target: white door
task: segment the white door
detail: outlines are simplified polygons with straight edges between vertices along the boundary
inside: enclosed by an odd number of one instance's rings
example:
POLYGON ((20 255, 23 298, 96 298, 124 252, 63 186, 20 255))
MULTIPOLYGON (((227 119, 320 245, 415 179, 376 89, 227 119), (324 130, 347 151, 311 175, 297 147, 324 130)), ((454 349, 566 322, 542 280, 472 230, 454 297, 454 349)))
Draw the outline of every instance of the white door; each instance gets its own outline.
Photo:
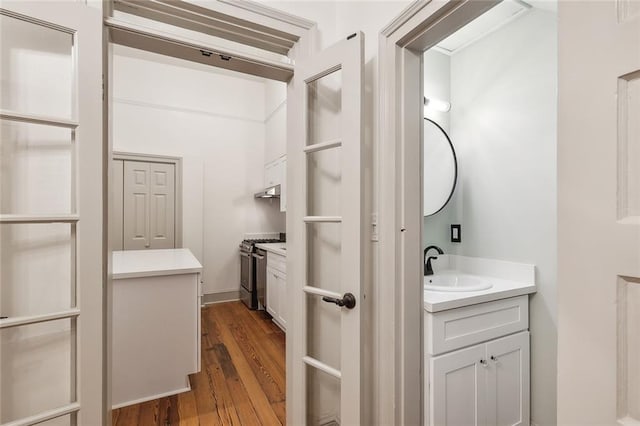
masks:
POLYGON ((467 426, 491 424, 486 422, 486 377, 488 365, 486 358, 485 344, 481 344, 472 347, 432 358, 430 367, 431 383, 431 419, 430 424, 436 426, 456 426, 463 425, 467 426))
POLYGON ((150 234, 149 234, 152 249, 162 249, 175 248, 175 167, 173 164, 159 163, 150 163, 150 184, 149 188, 150 200, 150 234))
POLYGON ((30 425, 44 422, 49 425, 101 425, 105 417, 103 394, 103 285, 106 274, 103 231, 102 94, 102 13, 79 2, 59 2, 3 1, 0 5, 0 132, 0 261, 0 394, 0 424, 30 425))
POLYGON ((125 250, 139 250, 150 248, 151 244, 150 237, 150 196, 149 192, 150 170, 150 164, 145 162, 129 161, 124 162, 124 188, 123 241, 125 250))
POLYGON ((486 344, 486 357, 488 361, 487 388, 487 424, 499 426, 528 426, 530 417, 529 350, 529 332, 524 332, 491 341, 486 344))
POLYGON ((175 248, 175 168, 174 164, 134 161, 124 161, 123 241, 125 250, 158 249, 175 248))
POLYGON ((640 2, 633 0, 588 2, 560 1, 559 7, 558 235, 558 424, 627 425, 640 423, 640 2))
POLYGON ((295 101, 300 106, 302 125, 301 137, 288 147, 288 189, 293 194, 289 199, 288 213, 293 219, 294 226, 289 228, 287 269, 290 302, 287 308, 287 330, 289 354, 292 358, 288 372, 291 378, 287 401, 289 423, 299 425, 343 424, 348 425, 363 424, 362 362, 363 358, 363 238, 363 133, 362 128, 364 35, 359 32, 304 61, 297 60, 293 84, 297 93, 295 101), (347 304, 341 307, 331 301, 347 304))

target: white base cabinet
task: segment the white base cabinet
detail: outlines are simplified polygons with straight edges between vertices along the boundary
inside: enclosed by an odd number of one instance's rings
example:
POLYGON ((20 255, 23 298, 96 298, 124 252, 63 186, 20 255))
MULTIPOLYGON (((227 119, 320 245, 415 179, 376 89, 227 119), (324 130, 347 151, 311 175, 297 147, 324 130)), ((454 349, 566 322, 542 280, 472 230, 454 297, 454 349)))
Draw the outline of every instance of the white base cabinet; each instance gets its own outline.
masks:
POLYGON ((180 393, 190 390, 189 375, 200 371, 201 319, 200 315, 201 295, 200 275, 202 266, 188 249, 168 249, 164 250, 145 250, 117 251, 113 253, 112 344, 112 408, 117 408, 180 393))
MULTIPOLYGON (((525 426, 530 424, 530 362, 528 318, 519 318, 525 329, 512 334, 444 353, 430 353, 426 350, 427 356, 425 364, 425 424, 432 426, 483 425, 514 425, 525 426)), ((432 317, 424 321, 427 326, 440 322, 437 317, 440 313, 447 318, 448 329, 455 330, 460 320, 464 324, 471 312, 476 316, 481 311, 490 318, 505 308, 505 301, 496 301, 427 315, 432 317)), ((487 330, 504 328, 505 324, 500 321, 492 322, 480 322, 478 333, 486 333, 487 330)), ((522 306, 522 300, 515 298, 507 302, 515 307, 522 306)), ((466 325, 458 330, 464 331, 466 325)), ((426 333, 432 332, 427 328, 426 333)), ((520 296, 526 300, 527 296, 520 296)))
POLYGON ((287 305, 286 268, 286 258, 275 254, 272 252, 267 253, 267 268, 266 291, 266 311, 273 317, 273 321, 284 331, 286 331, 287 305))

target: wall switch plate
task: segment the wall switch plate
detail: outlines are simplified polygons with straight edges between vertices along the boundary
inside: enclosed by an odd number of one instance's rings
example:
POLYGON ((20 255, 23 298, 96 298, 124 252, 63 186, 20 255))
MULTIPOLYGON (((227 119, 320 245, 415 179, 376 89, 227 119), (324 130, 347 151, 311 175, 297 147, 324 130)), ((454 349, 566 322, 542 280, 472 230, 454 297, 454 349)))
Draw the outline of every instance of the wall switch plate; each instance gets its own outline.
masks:
POLYGON ((450 228, 451 242, 455 242, 460 243, 461 241, 461 225, 459 224, 452 224, 450 228))

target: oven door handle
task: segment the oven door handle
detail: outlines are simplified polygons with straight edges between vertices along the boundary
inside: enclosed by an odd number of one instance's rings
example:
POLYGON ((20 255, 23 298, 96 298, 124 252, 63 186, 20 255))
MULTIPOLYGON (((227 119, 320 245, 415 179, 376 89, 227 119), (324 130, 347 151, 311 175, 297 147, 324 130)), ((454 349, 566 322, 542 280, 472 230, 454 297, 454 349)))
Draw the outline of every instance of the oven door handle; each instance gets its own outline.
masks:
POLYGON ((240 256, 243 257, 251 258, 251 254, 250 253, 240 252, 240 256))
POLYGON ((256 254, 255 252, 253 255, 253 257, 258 259, 260 260, 264 260, 265 256, 256 254))

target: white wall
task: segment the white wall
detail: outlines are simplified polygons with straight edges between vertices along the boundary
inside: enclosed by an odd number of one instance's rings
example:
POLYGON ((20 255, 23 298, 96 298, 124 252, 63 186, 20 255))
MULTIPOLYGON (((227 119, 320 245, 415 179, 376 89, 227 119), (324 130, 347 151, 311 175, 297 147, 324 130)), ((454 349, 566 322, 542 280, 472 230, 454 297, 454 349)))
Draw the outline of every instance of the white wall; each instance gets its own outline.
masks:
MULTIPOLYGON (((462 189, 461 185, 457 184, 452 197, 444 208, 436 214, 424 218, 423 225, 423 246, 436 245, 441 248, 447 253, 457 253, 458 244, 450 242, 450 225, 460 223, 461 219, 461 212, 459 206, 459 200, 462 189)), ((424 53, 423 74, 424 96, 432 96, 439 100, 449 102, 451 101, 451 56, 432 49, 424 53)), ((425 117, 433 120, 437 123, 451 136, 450 125, 452 112, 443 112, 432 109, 425 109, 425 117)), ((457 150, 457 142, 452 140, 455 149, 457 150)))
POLYGON ((538 292, 531 297, 530 310, 531 349, 532 422, 541 425, 556 424, 556 355, 557 333, 556 268, 556 194, 557 70, 557 19, 555 13, 534 9, 529 13, 452 56, 451 63, 451 137, 458 153, 462 191, 458 201, 461 205, 462 242, 457 248, 457 254, 515 261, 535 264, 538 292))
POLYGON ((235 291, 239 289, 238 245, 246 232, 285 232, 284 214, 279 213, 279 203, 253 199, 253 194, 263 188, 265 121, 265 85, 264 80, 115 45, 113 71, 113 149, 119 151, 178 156, 183 158, 183 245, 189 248, 204 265, 204 294, 235 291))

